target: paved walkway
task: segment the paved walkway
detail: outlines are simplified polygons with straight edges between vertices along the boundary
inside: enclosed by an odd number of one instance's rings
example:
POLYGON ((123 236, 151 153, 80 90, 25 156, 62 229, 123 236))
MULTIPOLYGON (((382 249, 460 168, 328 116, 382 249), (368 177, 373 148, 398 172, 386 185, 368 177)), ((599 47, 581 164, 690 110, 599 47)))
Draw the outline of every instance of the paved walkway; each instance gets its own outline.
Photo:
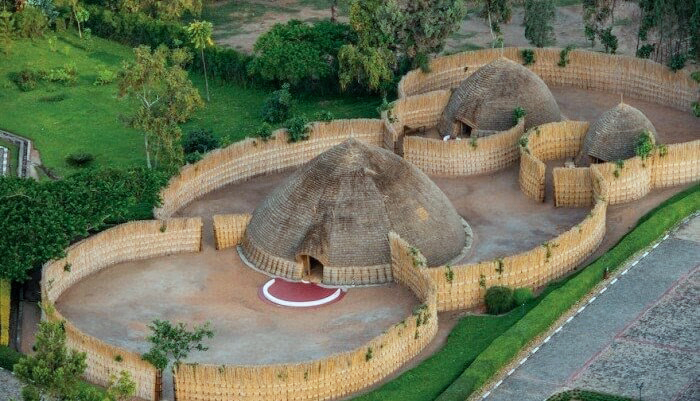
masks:
POLYGON ((18 380, 8 371, 0 368, 0 401, 8 401, 12 399, 17 400, 21 400, 21 391, 20 393, 21 386, 18 380))
POLYGON ((643 383, 642 394, 645 401, 696 400, 700 391, 700 232, 700 217, 695 217, 652 250, 625 274, 621 275, 548 341, 544 344, 486 397, 486 401, 541 401, 562 390, 570 388, 581 388, 607 392, 636 398, 639 394, 638 385, 643 383))

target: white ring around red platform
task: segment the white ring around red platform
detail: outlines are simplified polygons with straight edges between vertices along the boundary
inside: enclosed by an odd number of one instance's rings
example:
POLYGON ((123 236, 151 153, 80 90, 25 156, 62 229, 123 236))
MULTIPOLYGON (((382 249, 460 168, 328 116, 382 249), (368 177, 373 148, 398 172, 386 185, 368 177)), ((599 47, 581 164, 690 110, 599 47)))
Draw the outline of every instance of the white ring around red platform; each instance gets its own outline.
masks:
MULTIPOLYGON (((262 286, 261 293, 263 298, 275 304, 288 307, 295 307, 300 308, 320 306, 334 302, 344 295, 343 289, 339 288, 334 290, 311 283, 305 282, 287 282, 286 280, 276 279, 271 279, 262 286), (284 299, 280 294, 274 295, 270 292, 271 287, 277 283, 277 280, 281 280, 286 285, 297 285, 301 287, 309 287, 316 291, 323 290, 327 290, 330 294, 318 299, 298 300, 288 299, 284 299)), ((289 297, 293 299, 298 297, 289 297)))

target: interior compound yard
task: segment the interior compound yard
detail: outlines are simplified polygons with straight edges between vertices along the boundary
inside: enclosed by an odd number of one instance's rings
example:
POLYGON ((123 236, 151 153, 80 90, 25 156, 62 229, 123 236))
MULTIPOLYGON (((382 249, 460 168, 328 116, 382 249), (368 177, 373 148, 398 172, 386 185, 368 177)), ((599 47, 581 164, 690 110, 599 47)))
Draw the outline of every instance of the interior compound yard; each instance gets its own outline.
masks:
MULTIPOLYGON (((541 290, 551 282, 564 278, 613 247, 643 216, 667 198, 691 186, 700 178, 700 142, 697 119, 687 111, 699 84, 650 62, 580 51, 571 52, 569 66, 557 67, 559 49, 536 49, 537 62, 528 69, 521 64, 519 48, 462 53, 433 60, 430 74, 412 70, 399 84, 399 99, 378 119, 337 120, 312 124, 309 140, 288 144, 284 129, 268 140, 248 139, 213 152, 195 164, 184 167, 162 192, 163 204, 155 210, 156 221, 127 222, 69 247, 65 258, 46 264, 42 282, 43 298, 57 306, 48 319, 65 319, 68 344, 87 353, 87 380, 104 385, 115 370, 128 370, 138 381, 138 397, 155 400, 164 388, 179 400, 222 399, 259 400, 318 400, 348 397, 365 392, 424 360, 440 347, 453 325, 455 313, 483 313, 484 293, 494 285, 541 290), (211 321, 216 334, 206 352, 197 352, 164 376, 139 356, 148 349, 148 324, 156 318, 195 324, 211 321), (647 154, 634 153, 641 136, 654 144, 647 154)), ((595 366, 618 363, 626 339, 655 335, 654 318, 665 312, 655 307, 622 334, 623 338, 574 380, 583 386, 598 379, 595 366)), ((556 385, 542 395, 547 397, 567 386, 556 385)), ((679 294, 689 291, 688 284, 678 284, 679 294)))

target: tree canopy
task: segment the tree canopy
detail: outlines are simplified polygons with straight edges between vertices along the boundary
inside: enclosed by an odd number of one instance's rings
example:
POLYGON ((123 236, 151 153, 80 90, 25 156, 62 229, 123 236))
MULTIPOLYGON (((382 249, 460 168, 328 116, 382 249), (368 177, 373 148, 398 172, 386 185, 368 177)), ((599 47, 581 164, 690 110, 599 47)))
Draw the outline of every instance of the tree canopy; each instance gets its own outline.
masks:
POLYGON ((553 45, 556 41, 554 30, 552 23, 554 19, 556 8, 553 0, 526 0, 525 5, 525 9, 524 24, 525 28, 524 35, 533 46, 542 47, 553 45))
POLYGON ((153 333, 147 338, 151 344, 151 348, 147 353, 143 354, 143 359, 149 362, 157 368, 163 370, 169 365, 171 358, 177 364, 187 357, 192 350, 205 351, 209 349, 201 343, 206 338, 212 338, 214 334, 210 327, 209 322, 199 326, 194 326, 192 330, 188 330, 184 323, 173 324, 167 321, 155 320, 149 327, 153 333))

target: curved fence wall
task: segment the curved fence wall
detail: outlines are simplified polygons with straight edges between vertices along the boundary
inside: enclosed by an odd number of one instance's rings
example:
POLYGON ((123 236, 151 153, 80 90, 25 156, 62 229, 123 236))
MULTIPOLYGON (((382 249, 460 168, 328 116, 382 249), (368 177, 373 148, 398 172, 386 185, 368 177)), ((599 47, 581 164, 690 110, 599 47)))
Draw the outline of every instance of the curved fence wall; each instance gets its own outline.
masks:
POLYGON ((326 400, 344 396, 367 387, 381 380, 419 353, 434 337, 438 329, 435 286, 425 273, 426 267, 414 266, 414 257, 421 259, 422 255, 413 256, 410 247, 393 233, 390 237, 393 276, 396 281, 408 286, 422 303, 411 316, 391 327, 385 332, 357 349, 319 360, 305 363, 253 366, 182 364, 176 370, 174 375, 176 396, 179 401, 201 400, 224 401, 230 400, 247 401, 271 400, 292 401, 326 400))
MULTIPOLYGON (((568 56, 569 62, 566 67, 558 67, 561 49, 557 48, 527 48, 535 52, 535 63, 527 67, 540 76, 548 86, 564 86, 604 91, 623 94, 628 97, 649 101, 673 107, 685 111, 690 111, 692 102, 697 101, 699 86, 686 72, 673 72, 665 66, 649 60, 577 50, 571 51, 568 56)), ((490 49, 471 51, 438 58, 431 61, 429 74, 414 70, 405 75, 400 82, 398 88, 399 97, 406 97, 436 90, 453 88, 482 65, 503 56, 517 62, 522 63, 520 52, 523 48, 512 48, 490 49)))
POLYGON ((443 140, 413 136, 405 137, 403 141, 403 157, 410 162, 429 174, 457 176, 464 175, 473 175, 497 171, 512 165, 518 159, 519 153, 517 143, 524 131, 524 120, 520 119, 519 123, 507 131, 500 132, 486 137, 460 140, 443 140))
POLYGON ((285 130, 277 130, 274 137, 266 142, 261 140, 249 139, 235 143, 223 149, 213 151, 197 163, 183 167, 180 172, 161 193, 162 205, 154 211, 155 217, 161 219, 170 217, 179 209, 200 196, 231 183, 243 181, 260 174, 280 171, 290 167, 302 165, 324 151, 351 137, 378 146, 382 146, 384 123, 378 119, 354 119, 352 120, 337 120, 327 123, 312 123, 310 139, 295 143, 288 142, 285 130))
POLYGON ((607 203, 600 199, 585 220, 557 237, 529 251, 500 259, 472 264, 428 269, 428 273, 437 286, 437 306, 439 311, 459 310, 476 306, 482 303, 486 288, 496 285, 536 288, 567 274, 596 250, 605 235, 607 203))
MULTIPOLYGON (((42 299, 53 304, 65 290, 87 276, 117 263, 183 252, 198 252, 201 246, 201 230, 202 224, 199 218, 159 221, 140 221, 123 224, 86 239, 70 247, 62 259, 49 262, 44 266, 42 281, 42 299)), ((157 400, 157 386, 158 372, 152 365, 142 360, 140 354, 108 344, 83 332, 68 321, 65 322, 67 346, 87 354, 87 367, 84 376, 88 381, 104 386, 108 385, 112 375, 118 375, 120 371, 128 371, 137 383, 137 397, 149 400, 157 400)), ((49 320, 65 320, 58 310, 54 310, 46 315, 49 320)))
POLYGON ((403 143, 405 128, 415 129, 420 128, 431 128, 436 126, 444 109, 448 102, 451 95, 451 90, 439 90, 431 92, 399 99, 394 102, 391 109, 382 113, 382 117, 385 122, 385 146, 390 149, 401 155, 403 151, 403 143))

